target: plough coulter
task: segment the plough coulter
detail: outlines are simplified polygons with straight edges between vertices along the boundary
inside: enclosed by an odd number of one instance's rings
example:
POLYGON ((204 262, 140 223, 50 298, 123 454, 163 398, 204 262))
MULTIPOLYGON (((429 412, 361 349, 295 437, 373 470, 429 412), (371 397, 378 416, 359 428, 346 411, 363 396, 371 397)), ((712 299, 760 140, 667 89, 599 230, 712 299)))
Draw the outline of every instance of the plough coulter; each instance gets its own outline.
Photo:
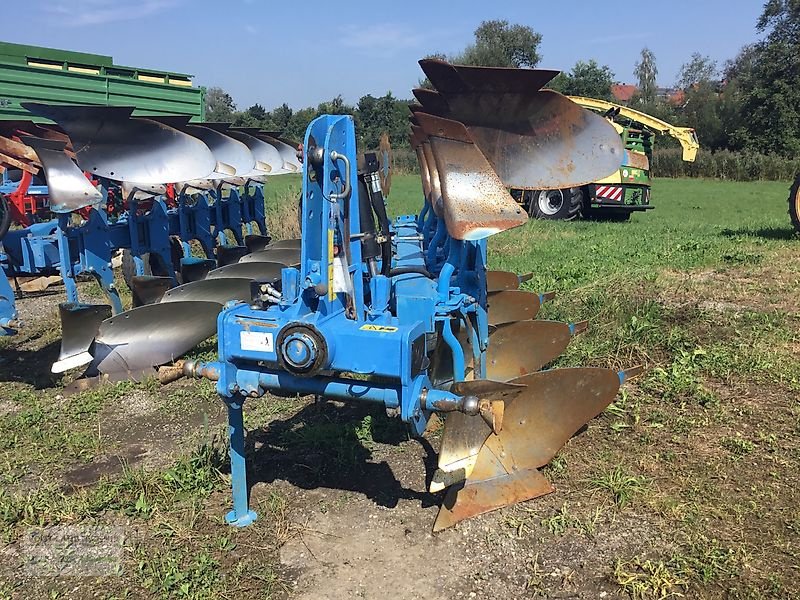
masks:
MULTIPOLYGON (((419 62, 435 89, 415 91, 420 104, 411 106, 411 141, 420 166, 423 195, 420 214, 388 219, 382 185, 389 182, 388 143, 380 148, 384 164, 371 153, 358 160, 352 117, 326 114, 309 124, 302 147, 302 239, 266 245, 264 238, 236 239, 235 249, 218 245, 214 263, 165 275, 139 275, 134 284, 144 305, 112 316, 112 307, 70 303, 61 307, 65 333, 60 366, 90 364, 89 373, 111 378, 136 376, 164 363, 159 374, 164 384, 183 376, 211 378, 228 409, 233 496, 228 522, 242 527, 257 519, 248 502, 243 411, 247 398, 293 394, 375 403, 406 423, 412 436, 422 436, 435 414, 444 422, 438 466, 429 481, 430 492, 446 491, 434 530, 504 506, 552 492, 553 487, 540 471, 573 434, 612 402, 621 384, 638 371, 580 367, 544 370, 588 324, 537 320, 539 309, 552 295, 519 289, 529 276, 489 269, 488 237, 524 224, 528 219, 508 189, 564 189, 599 180, 618 170, 624 153, 619 136, 607 121, 555 92, 541 89, 556 72, 455 66, 435 59, 419 62), (219 338, 217 361, 172 361, 215 332, 219 338)), ((170 214, 168 182, 175 183, 176 220, 190 232, 180 239, 202 241, 193 228, 202 216, 206 232, 213 207, 224 203, 219 181, 234 185, 278 172, 295 154, 273 137, 167 120, 139 122, 121 110, 31 106, 31 110, 50 117, 68 136, 79 167, 72 168, 73 191, 58 202, 74 210, 106 198, 110 189, 123 189, 132 248, 138 233, 137 193, 152 198, 150 212, 170 214), (81 169, 93 177, 120 183, 101 186, 103 199, 93 198, 81 169), (191 207, 182 200, 188 187, 207 191, 191 207), (243 145, 254 162, 237 162, 233 147, 244 157, 243 145)), ((158 229, 162 245, 148 244, 169 265, 169 229, 158 229)), ((111 228, 99 210, 93 222, 111 228)))

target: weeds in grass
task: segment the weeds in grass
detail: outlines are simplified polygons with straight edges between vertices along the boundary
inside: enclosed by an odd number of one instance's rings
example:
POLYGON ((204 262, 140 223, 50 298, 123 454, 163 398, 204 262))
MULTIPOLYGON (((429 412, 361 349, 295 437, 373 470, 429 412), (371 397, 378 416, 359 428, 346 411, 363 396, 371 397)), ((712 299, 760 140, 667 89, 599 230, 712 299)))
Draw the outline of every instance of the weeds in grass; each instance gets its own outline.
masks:
POLYGON ((625 507, 637 493, 641 492, 645 486, 644 478, 627 474, 621 467, 617 467, 590 480, 590 485, 595 489, 609 492, 615 505, 620 509, 625 507))
POLYGON ((183 598, 189 600, 201 600, 218 597, 222 581, 219 564, 206 549, 193 553, 177 547, 170 547, 161 552, 155 552, 150 548, 138 547, 136 551, 137 575, 142 586, 150 592, 166 598, 183 598))
POLYGON ((171 508, 181 501, 207 497, 213 489, 221 485, 220 467, 226 455, 212 442, 202 446, 190 456, 180 459, 172 468, 165 472, 146 471, 141 469, 125 469, 121 478, 117 480, 102 479, 96 486, 67 492, 55 485, 45 485, 26 493, 12 494, 0 490, 0 522, 4 527, 3 533, 6 539, 13 537, 15 526, 41 526, 79 520, 98 515, 107 510, 118 510, 129 516, 148 518, 157 510, 163 510, 171 508))
POLYGON ((570 529, 574 529, 590 537, 594 535, 598 523, 603 513, 601 507, 596 507, 591 516, 585 518, 581 518, 575 515, 570 511, 568 503, 565 502, 559 510, 552 516, 541 521, 541 523, 551 534, 560 536, 565 534, 570 529))
POLYGON ((613 574, 614 579, 624 592, 635 600, 664 599, 683 595, 678 590, 687 588, 688 581, 672 570, 662 561, 637 558, 630 561, 617 560, 613 574))
POLYGON ((735 574, 742 557, 742 553, 724 547, 716 540, 699 535, 683 546, 666 561, 649 559, 638 557, 625 561, 617 559, 613 574, 614 579, 623 590, 636 600, 659 599, 680 596, 689 589, 691 583, 708 584, 735 574))
POLYGON ((743 438, 739 435, 722 437, 721 445, 731 453, 737 459, 752 453, 755 448, 755 444, 750 440, 743 438))

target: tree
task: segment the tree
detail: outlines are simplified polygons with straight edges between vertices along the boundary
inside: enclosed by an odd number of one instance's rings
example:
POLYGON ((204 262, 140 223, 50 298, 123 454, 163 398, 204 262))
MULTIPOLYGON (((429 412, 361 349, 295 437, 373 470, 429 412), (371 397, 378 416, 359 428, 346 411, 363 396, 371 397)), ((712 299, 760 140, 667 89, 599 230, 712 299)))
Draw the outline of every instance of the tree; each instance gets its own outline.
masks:
POLYGON ((582 96, 607 100, 611 99, 611 87, 614 81, 614 74, 607 65, 600 66, 593 58, 587 62, 578 61, 569 73, 561 73, 550 83, 549 87, 568 95, 582 96))
POLYGON ((289 127, 293 114, 293 110, 285 103, 284 103, 272 111, 270 117, 274 128, 279 131, 284 131, 289 127))
POLYGON ((542 38, 541 34, 534 31, 531 27, 517 24, 512 25, 506 20, 490 20, 482 22, 474 32, 475 42, 467 47, 460 55, 454 58, 454 62, 476 66, 519 67, 533 68, 538 64, 541 58, 538 51, 542 38))
POLYGON ((400 146, 406 145, 409 131, 408 120, 408 101, 400 100, 394 97, 390 92, 385 95, 377 98, 370 95, 365 95, 359 100, 355 114, 359 147, 365 150, 373 150, 378 148, 380 136, 384 131, 388 133, 393 144, 400 146))
POLYGON ((655 55, 650 49, 646 47, 641 50, 641 59, 635 64, 634 75, 638 79, 639 87, 639 96, 642 103, 646 104, 655 102, 657 87, 656 83, 658 72, 655 55))
POLYGON ((742 51, 731 70, 736 79, 735 84, 741 99, 741 122, 732 137, 736 144, 761 152, 793 156, 800 154, 800 62, 800 0, 768 0, 757 24, 758 31, 766 36, 763 40, 742 51))
POLYGON ((268 114, 265 108, 261 104, 256 103, 248 108, 246 112, 254 119, 260 122, 266 121, 268 117, 268 114))
POLYGON ((211 87, 206 91, 205 98, 205 106, 206 112, 205 119, 210 122, 232 122, 234 119, 234 113, 236 106, 231 96, 220 87, 211 87))
POLYGON ((699 53, 695 52, 687 63, 682 64, 677 83, 680 88, 684 90, 688 90, 696 86, 710 84, 715 84, 719 71, 716 61, 707 56, 703 56, 699 53))

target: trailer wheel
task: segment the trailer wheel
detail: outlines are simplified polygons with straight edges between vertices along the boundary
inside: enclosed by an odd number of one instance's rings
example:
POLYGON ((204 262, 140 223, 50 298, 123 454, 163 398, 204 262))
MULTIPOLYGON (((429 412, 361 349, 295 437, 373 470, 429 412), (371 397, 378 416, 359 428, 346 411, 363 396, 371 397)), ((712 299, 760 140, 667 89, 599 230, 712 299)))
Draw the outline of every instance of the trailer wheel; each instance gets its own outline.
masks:
POLYGON ((584 203, 584 188, 568 188, 561 190, 538 190, 532 192, 529 202, 529 215, 539 219, 552 220, 560 220, 571 221, 581 216, 584 203))
POLYGON ((800 173, 797 177, 791 188, 788 200, 789 208, 789 214, 793 225, 796 231, 800 233, 800 173))

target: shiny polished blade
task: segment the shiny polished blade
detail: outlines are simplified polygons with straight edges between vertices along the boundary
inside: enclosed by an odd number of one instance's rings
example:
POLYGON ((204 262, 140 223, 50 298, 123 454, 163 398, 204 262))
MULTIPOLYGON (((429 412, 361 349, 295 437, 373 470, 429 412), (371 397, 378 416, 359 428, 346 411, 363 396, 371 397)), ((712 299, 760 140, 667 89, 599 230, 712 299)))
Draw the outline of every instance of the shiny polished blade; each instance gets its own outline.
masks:
POLYGON ((298 172, 302 171, 302 165, 298 159, 296 147, 291 146, 285 142, 264 132, 254 134, 260 139, 266 142, 275 148, 278 152, 283 162, 283 168, 288 172, 298 172))
POLYGON ((223 307, 218 302, 194 301, 153 304, 133 309, 107 319, 101 324, 95 340, 93 369, 107 375, 114 373, 122 374, 138 372, 173 361, 216 332, 216 317, 223 307))
MULTIPOLYGON (((270 144, 242 130, 229 129, 226 134, 243 143, 248 147, 257 162, 256 167, 256 172, 251 171, 250 176, 257 176, 263 174, 263 170, 264 166, 268 167, 265 174, 272 175, 277 175, 289 172, 283 165, 283 161, 277 149, 270 144)), ((240 175, 248 175, 247 174, 236 174, 240 175)))
POLYGON ((265 249, 269 245, 270 237, 256 234, 250 234, 245 236, 244 242, 249 252, 254 252, 265 249))
POLYGON ((266 279, 280 280, 282 270, 286 265, 280 263, 266 262, 240 262, 209 271, 206 279, 231 278, 266 279))
POLYGON ((267 249, 248 254, 240 259, 242 263, 257 262, 272 262, 281 263, 290 266, 294 266, 299 265, 301 258, 301 251, 299 250, 288 248, 281 249, 277 248, 265 248, 267 249))
POLYGON ((59 305, 62 334, 62 341, 58 359, 51 367, 51 373, 61 373, 71 369, 89 364, 93 359, 90 350, 100 324, 111 316, 112 308, 108 305, 94 305, 67 303, 63 303, 59 305))
POLYGON ((203 301, 216 302, 223 305, 229 301, 236 300, 246 302, 251 299, 250 285, 253 279, 243 278, 219 278, 215 279, 207 279, 185 284, 174 288, 166 292, 161 300, 162 303, 185 301, 203 301))
POLYGON ((137 182, 122 182, 121 186, 123 199, 127 201, 131 199, 138 200, 148 199, 153 197, 166 194, 167 184, 148 184, 137 182))
POLYGON ((508 381, 538 371, 561 355, 568 345, 573 335, 579 332, 575 327, 563 322, 533 320, 505 324, 498 327, 490 333, 486 369, 488 378, 497 381, 508 381))
POLYGON ((286 239, 284 240, 280 240, 274 241, 268 245, 266 249, 289 249, 300 250, 302 247, 302 239, 286 239))
POLYGON ((191 180, 205 177, 215 169, 216 161, 211 151, 201 140, 161 123, 144 118, 131 118, 132 107, 89 106, 79 105, 50 105, 26 102, 21 105, 31 112, 54 121, 67 132, 73 144, 79 166, 91 174, 119 181, 131 181, 157 184, 191 180))
POLYGON ((91 182, 64 151, 66 144, 62 142, 38 138, 26 137, 24 143, 32 147, 43 167, 47 179, 48 187, 49 209, 57 213, 66 213, 75 211, 85 207, 98 205, 102 200, 102 194, 93 186, 91 182))
POLYGON ((201 280, 205 278, 211 269, 213 269, 216 265, 216 261, 208 259, 202 260, 181 261, 181 280, 184 284, 187 283, 201 280))
POLYGON ((442 210, 449 235, 453 238, 463 240, 478 240, 524 224, 528 218, 527 214, 511 196, 503 182, 478 148, 462 123, 439 118, 425 113, 417 113, 420 125, 429 138, 433 157, 437 167, 442 195, 442 210))
POLYGON ((488 299, 488 316, 490 325, 496 325, 534 319, 541 308, 541 299, 538 294, 517 290, 507 290, 492 294, 488 299))
POLYGON ((248 254, 249 250, 247 246, 219 246, 216 248, 217 266, 221 267, 239 262, 242 258, 248 254))
POLYGON ((252 171, 255 166, 255 158, 249 148, 245 144, 231 136, 212 128, 201 125, 188 124, 181 129, 191 135, 203 141, 210 149, 218 163, 229 165, 233 168, 233 172, 227 175, 243 175, 252 171))
POLYGON ((474 141, 507 187, 519 189, 560 189, 579 186, 602 179, 618 170, 623 158, 622 142, 615 130, 603 117, 579 106, 559 93, 537 87, 554 73, 525 69, 505 69, 451 65, 443 61, 426 59, 419 63, 449 108, 442 116, 464 123, 474 141))
POLYGON ((130 287, 132 295, 132 301, 133 307, 143 306, 159 302, 167 291, 173 286, 173 279, 170 277, 152 276, 132 276, 130 283, 130 287))

